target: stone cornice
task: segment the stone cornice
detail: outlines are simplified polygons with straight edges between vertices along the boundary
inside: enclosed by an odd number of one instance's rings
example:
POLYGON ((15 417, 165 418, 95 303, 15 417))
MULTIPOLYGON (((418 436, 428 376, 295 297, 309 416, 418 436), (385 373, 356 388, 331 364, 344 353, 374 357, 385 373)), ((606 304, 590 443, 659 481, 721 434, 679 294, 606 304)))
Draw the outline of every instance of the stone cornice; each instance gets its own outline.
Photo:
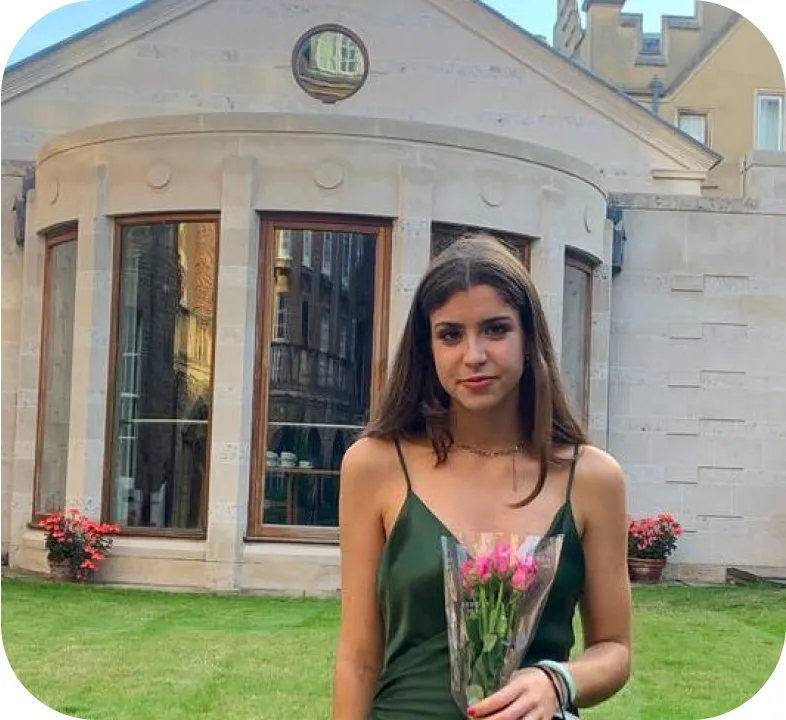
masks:
POLYGON ((2 90, 2 103, 6 102, 28 91, 78 67, 147 33, 214 1, 210 0, 148 0, 123 13, 8 67, 3 77, 2 90))
POLYGON ((513 138, 477 131, 417 122, 334 115, 307 115, 276 113, 234 112, 163 116, 117 121, 81 129, 60 136, 42 145, 38 155, 39 167, 55 156, 94 145, 147 138, 180 137, 191 135, 226 135, 236 138, 251 135, 322 135, 398 141, 453 148, 500 156, 546 167, 576 178, 590 185, 605 195, 604 183, 598 171, 588 164, 555 150, 513 138))
POLYGON ((782 201, 763 201, 757 198, 742 198, 720 197, 677 195, 667 195, 624 193, 614 193, 609 195, 608 202, 616 207, 625 210, 643 210, 740 214, 754 214, 759 215, 782 216, 786 215, 786 204, 782 201))

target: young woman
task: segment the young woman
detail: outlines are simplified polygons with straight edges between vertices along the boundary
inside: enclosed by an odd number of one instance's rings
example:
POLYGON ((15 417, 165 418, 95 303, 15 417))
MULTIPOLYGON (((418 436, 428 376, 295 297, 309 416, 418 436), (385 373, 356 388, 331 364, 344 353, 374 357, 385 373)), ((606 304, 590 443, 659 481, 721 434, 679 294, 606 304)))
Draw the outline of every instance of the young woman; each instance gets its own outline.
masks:
POLYGON ((340 522, 342 573, 342 620, 335 673, 334 720, 458 720, 466 716, 451 698, 440 537, 478 530, 540 535, 565 534, 559 568, 532 645, 519 671, 505 688, 466 711, 471 717, 489 720, 550 720, 565 709, 594 705, 616 693, 628 679, 630 659, 630 593, 626 570, 627 525, 623 473, 612 457, 590 445, 568 406, 542 307, 532 281, 518 259, 493 237, 478 236, 458 241, 436 258, 416 291, 379 414, 345 455, 341 473, 340 522), (581 611, 585 651, 568 661, 574 641, 572 622, 577 603, 581 611))

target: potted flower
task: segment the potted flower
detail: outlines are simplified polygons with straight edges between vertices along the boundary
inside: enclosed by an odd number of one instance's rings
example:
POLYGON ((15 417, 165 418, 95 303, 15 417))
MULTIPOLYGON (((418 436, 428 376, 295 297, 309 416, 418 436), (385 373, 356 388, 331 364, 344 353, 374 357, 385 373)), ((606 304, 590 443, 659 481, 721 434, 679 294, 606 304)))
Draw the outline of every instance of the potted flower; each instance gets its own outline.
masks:
POLYGON ((70 509, 65 513, 55 512, 45 517, 39 524, 45 531, 45 540, 51 576, 56 579, 83 582, 98 570, 97 563, 106 555, 113 543, 112 535, 119 533, 120 527, 113 525, 101 524, 82 514, 76 509, 70 509))
POLYGON ((655 583, 659 581, 667 558, 676 548, 677 540, 683 532, 681 527, 672 514, 662 513, 655 516, 630 521, 628 531, 628 568, 631 581, 655 583))

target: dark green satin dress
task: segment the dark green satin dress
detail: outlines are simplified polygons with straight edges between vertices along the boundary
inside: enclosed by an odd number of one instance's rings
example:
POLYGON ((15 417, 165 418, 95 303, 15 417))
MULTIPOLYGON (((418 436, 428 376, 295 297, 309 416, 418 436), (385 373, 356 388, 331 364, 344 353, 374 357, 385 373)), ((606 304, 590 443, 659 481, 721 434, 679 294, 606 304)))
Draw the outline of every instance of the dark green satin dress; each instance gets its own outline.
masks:
MULTIPOLYGON (((413 491, 403 458, 400 453, 403 471, 407 481, 407 496, 399 516, 383 550, 377 574, 377 594, 380 605, 385 635, 384 661, 369 720, 461 720, 464 716, 453 700, 450 687, 449 655, 444 600, 441 536, 452 534, 413 491)), ((576 460, 575 456, 570 471, 566 500, 556 514, 547 535, 564 534, 563 548, 556 576, 532 645, 524 659, 523 667, 544 659, 566 661, 574 643, 573 616, 584 582, 584 555, 572 513, 570 497, 576 460)))

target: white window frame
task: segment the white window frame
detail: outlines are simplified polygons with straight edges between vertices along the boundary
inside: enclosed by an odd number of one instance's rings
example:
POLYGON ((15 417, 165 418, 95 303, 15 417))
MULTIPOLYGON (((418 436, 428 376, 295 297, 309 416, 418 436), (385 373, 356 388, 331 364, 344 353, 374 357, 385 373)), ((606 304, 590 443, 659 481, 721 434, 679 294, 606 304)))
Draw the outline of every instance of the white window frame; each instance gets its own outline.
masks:
POLYGON ((757 92, 756 97, 754 133, 754 148, 758 150, 766 150, 779 152, 783 152, 785 148, 784 133, 784 111, 785 99, 783 93, 773 92, 757 92), (760 143, 761 135, 760 126, 760 122, 762 115, 762 106, 764 101, 776 100, 779 106, 778 148, 769 148, 763 147, 760 143))
POLYGON ((705 145, 709 146, 710 142, 709 114, 705 112, 687 109, 682 109, 677 111, 677 127, 684 132, 705 145), (687 129, 683 127, 682 120, 688 118, 700 118, 703 122, 703 137, 697 137, 687 129))

